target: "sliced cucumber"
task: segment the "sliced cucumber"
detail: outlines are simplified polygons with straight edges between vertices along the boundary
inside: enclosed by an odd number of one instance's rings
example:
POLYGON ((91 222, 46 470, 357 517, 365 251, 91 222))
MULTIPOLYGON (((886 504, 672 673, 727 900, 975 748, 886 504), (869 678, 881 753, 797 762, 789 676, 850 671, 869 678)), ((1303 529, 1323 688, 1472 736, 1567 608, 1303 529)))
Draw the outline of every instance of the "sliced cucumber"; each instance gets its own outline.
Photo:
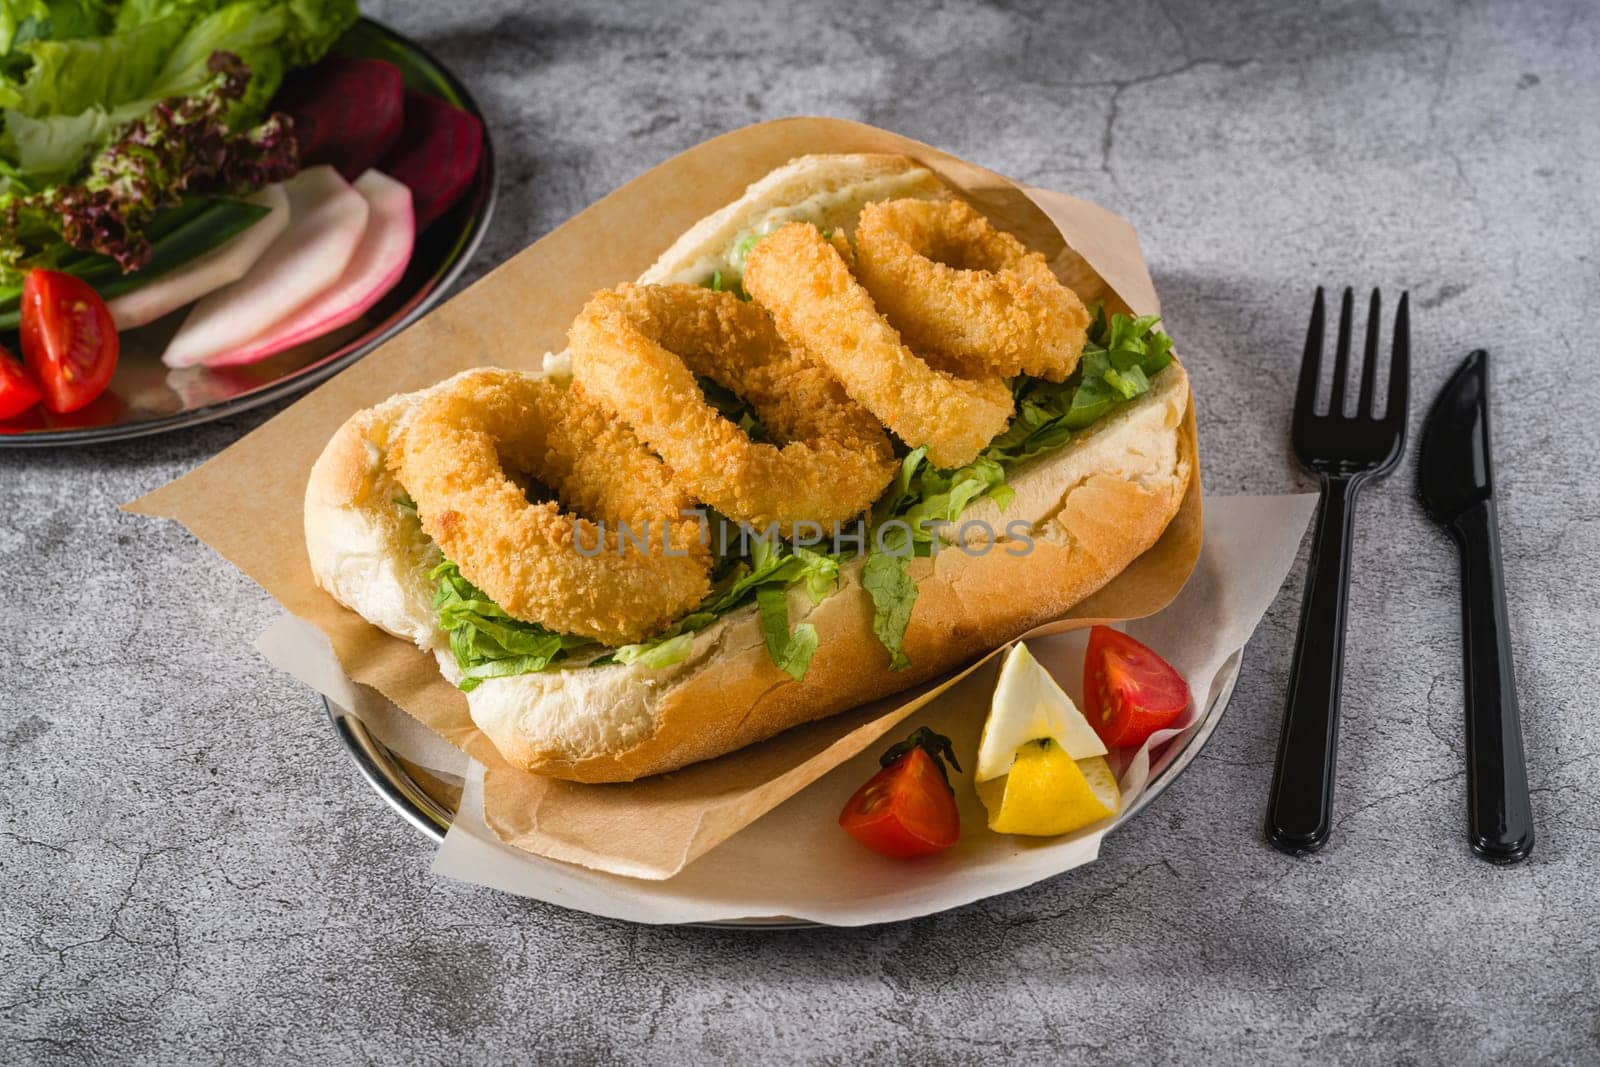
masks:
MULTIPOLYGON (((55 268, 88 281, 105 300, 131 291, 221 245, 256 223, 270 211, 267 207, 232 199, 205 198, 187 202, 165 212, 151 227, 157 234, 152 241, 152 254, 145 266, 136 272, 124 273, 110 257, 92 253, 74 252, 55 268)), ((0 290, 0 330, 15 329, 20 323, 21 288, 9 287, 0 290)))

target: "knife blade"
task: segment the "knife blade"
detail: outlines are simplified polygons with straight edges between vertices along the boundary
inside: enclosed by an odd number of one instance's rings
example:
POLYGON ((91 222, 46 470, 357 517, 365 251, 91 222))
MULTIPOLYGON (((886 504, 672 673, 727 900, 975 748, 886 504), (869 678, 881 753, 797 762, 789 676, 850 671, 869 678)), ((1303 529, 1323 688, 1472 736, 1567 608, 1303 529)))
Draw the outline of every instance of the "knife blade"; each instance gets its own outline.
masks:
POLYGON ((1420 451, 1419 492, 1428 515, 1451 534, 1460 551, 1462 582, 1462 627, 1466 682, 1466 725, 1468 768, 1469 840, 1474 852, 1493 863, 1514 863, 1526 858, 1533 847, 1534 835, 1511 650, 1493 487, 1488 390, 1488 353, 1480 349, 1470 354, 1441 391, 1424 423, 1420 451))

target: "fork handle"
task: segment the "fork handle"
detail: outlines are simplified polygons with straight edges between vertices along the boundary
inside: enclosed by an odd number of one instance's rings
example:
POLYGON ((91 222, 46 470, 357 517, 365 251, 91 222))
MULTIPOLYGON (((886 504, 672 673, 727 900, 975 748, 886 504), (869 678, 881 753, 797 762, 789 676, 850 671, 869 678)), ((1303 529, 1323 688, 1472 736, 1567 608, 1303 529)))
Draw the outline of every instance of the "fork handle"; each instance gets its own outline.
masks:
POLYGON ((1361 479, 1355 476, 1324 475, 1299 631, 1293 658, 1288 695, 1266 819, 1266 835, 1274 847, 1293 856, 1312 852, 1325 845, 1330 829, 1354 506, 1361 479))
POLYGON ((1516 691, 1495 508, 1490 497, 1459 515, 1449 528, 1460 549, 1462 568, 1462 624, 1466 672, 1466 717, 1470 844, 1476 853, 1494 863, 1515 863, 1527 857, 1533 847, 1534 834, 1516 691))

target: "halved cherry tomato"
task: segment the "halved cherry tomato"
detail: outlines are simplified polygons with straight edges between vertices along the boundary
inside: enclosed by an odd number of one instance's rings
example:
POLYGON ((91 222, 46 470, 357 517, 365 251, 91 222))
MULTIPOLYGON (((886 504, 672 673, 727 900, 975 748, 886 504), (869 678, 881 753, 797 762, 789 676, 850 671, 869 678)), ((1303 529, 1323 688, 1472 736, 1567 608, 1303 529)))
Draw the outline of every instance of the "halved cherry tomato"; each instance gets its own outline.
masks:
POLYGON ((1138 748, 1155 732, 1173 724, 1189 704, 1189 689, 1181 675, 1156 653, 1124 633, 1102 625, 1091 629, 1086 656, 1083 691, 1087 718, 1108 748, 1138 748))
POLYGON ((24 366, 16 361, 6 349, 0 346, 0 419, 11 419, 37 404, 42 396, 42 391, 24 366))
POLYGON ((24 281, 21 311, 21 332, 24 359, 43 388, 43 405, 50 413, 63 414, 86 406, 104 391, 115 369, 119 352, 119 340, 110 312, 98 294, 84 280, 58 271, 32 270, 24 281))
POLYGON ((938 852, 955 844, 959 837, 959 814, 942 760, 947 759, 959 772, 949 740, 923 727, 887 751, 880 761, 883 768, 850 798, 839 817, 840 826, 867 848, 893 858, 911 858, 938 852))

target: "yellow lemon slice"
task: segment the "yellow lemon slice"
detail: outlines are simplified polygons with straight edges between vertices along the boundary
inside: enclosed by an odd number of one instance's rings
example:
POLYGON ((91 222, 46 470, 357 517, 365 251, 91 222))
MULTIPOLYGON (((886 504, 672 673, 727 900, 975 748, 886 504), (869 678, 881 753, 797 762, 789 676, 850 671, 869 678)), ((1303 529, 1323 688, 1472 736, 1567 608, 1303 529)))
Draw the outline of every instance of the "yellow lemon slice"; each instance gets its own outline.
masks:
POLYGON ((1115 814, 1120 808, 1120 790, 1104 756, 1075 760, 1060 745, 1046 738, 1020 746, 1007 776, 976 784, 978 794, 989 813, 988 825, 993 832, 1034 836, 1055 836, 1071 832, 1115 814))
POLYGON ((980 782, 1005 775, 1022 746, 1040 739, 1054 740, 1072 760, 1105 755, 1108 750, 1077 707, 1021 641, 1008 652, 1001 668, 990 710, 982 732, 976 766, 976 780, 980 782))

